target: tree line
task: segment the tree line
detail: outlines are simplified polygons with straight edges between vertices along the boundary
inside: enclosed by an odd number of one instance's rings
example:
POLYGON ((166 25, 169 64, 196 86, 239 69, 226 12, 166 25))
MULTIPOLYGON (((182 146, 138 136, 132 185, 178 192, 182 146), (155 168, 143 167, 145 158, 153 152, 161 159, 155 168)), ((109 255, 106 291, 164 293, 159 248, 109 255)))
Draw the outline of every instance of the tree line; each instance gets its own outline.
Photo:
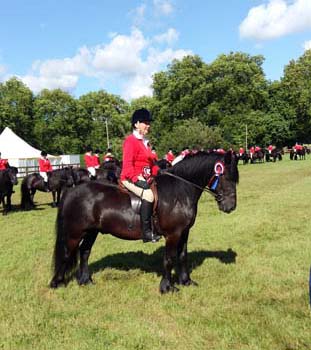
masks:
POLYGON ((187 56, 180 60, 173 60, 166 70, 153 75, 153 97, 142 97, 128 102, 118 96, 102 90, 85 94, 77 98, 59 89, 52 90, 44 89, 37 96, 16 77, 0 84, 0 133, 7 126, 33 146, 53 154, 83 153, 87 145, 106 151, 108 143, 120 158, 123 138, 131 129, 130 120, 132 112, 137 108, 147 107, 152 113, 154 120, 150 136, 152 144, 161 156, 171 147, 176 153, 184 147, 209 148, 245 146, 246 127, 248 146, 256 144, 264 147, 271 143, 280 147, 285 145, 290 146, 296 142, 311 143, 311 49, 296 60, 291 60, 284 68, 284 75, 279 81, 267 81, 262 66, 265 58, 260 55, 253 56, 240 52, 219 55, 212 63, 206 63, 197 55, 187 56))

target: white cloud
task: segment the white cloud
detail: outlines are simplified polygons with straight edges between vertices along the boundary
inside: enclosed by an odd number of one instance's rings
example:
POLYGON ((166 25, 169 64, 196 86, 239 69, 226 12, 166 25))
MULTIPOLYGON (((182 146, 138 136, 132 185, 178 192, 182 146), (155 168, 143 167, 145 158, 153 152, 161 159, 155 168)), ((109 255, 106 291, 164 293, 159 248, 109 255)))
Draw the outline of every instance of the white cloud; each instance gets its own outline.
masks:
MULTIPOLYGON (((62 59, 52 59, 44 61, 35 61, 32 66, 31 71, 27 75, 19 77, 36 94, 44 88, 52 89, 59 88, 72 92, 77 86, 80 76, 87 76, 97 80, 104 88, 105 83, 109 82, 121 87, 121 96, 126 99, 130 99, 152 94, 151 88, 152 78, 153 74, 162 69, 174 59, 180 59, 186 55, 192 54, 192 51, 178 50, 174 50, 169 47, 161 50, 152 45, 157 41, 145 38, 142 32, 134 27, 129 35, 124 35, 116 34, 111 37, 109 44, 103 44, 92 47, 83 47, 79 49, 76 55, 62 59)), ((165 34, 162 39, 166 38, 167 43, 177 39, 177 33, 175 29, 171 28, 165 34)))
POLYGON ((311 28, 311 0, 294 0, 290 2, 283 0, 269 0, 268 3, 253 8, 249 11, 247 16, 240 25, 239 29, 241 38, 252 38, 263 41, 283 36, 289 34, 302 31, 311 28))
POLYGON ((174 10, 174 8, 170 0, 154 0, 153 2, 155 10, 156 13, 160 15, 164 15, 166 16, 171 14, 174 10))
POLYGON ((179 37, 179 33, 173 28, 169 28, 165 33, 158 35, 154 37, 154 40, 159 43, 164 43, 171 44, 177 41, 179 37))
POLYGON ((311 48, 311 40, 304 42, 304 45, 303 46, 305 51, 308 50, 310 50, 311 48))
POLYGON ((5 75, 6 71, 7 70, 5 65, 1 65, 0 63, 0 77, 5 75))

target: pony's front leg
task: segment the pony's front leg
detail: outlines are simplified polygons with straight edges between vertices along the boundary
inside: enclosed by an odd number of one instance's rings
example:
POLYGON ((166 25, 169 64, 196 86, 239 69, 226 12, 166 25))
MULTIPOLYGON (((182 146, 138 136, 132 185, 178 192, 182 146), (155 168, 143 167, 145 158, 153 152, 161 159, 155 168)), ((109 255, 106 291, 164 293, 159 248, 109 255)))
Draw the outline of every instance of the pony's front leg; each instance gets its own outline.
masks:
POLYGON ((173 260, 175 256, 176 258, 177 246, 178 238, 174 237, 176 236, 170 237, 170 236, 166 238, 166 245, 163 263, 164 267, 163 275, 162 279, 160 283, 160 291, 163 295, 163 293, 174 292, 178 291, 179 289, 175 287, 172 281, 172 276, 173 260))
POLYGON ((194 285, 197 286, 198 284, 190 278, 190 274, 188 266, 188 261, 187 244, 189 232, 189 228, 183 232, 183 233, 178 243, 177 252, 177 260, 179 276, 179 284, 186 286, 194 285))
POLYGON ((52 201, 53 199, 52 206, 53 208, 57 207, 56 200, 56 191, 52 191, 52 201))
POLYGON ((93 231, 92 232, 88 232, 84 238, 79 248, 80 252, 80 267, 79 271, 77 275, 77 278, 79 285, 85 285, 91 283, 93 283, 89 270, 88 261, 91 251, 93 245, 97 237, 98 233, 99 232, 93 231))

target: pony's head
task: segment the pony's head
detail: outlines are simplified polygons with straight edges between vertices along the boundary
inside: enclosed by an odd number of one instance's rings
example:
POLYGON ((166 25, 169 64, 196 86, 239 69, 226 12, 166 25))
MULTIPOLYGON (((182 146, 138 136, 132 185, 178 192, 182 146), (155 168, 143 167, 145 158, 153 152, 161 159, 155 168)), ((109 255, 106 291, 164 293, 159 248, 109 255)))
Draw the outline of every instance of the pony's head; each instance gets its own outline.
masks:
POLYGON ((214 166, 214 174, 211 179, 209 185, 210 189, 215 193, 215 198, 218 204, 219 209, 225 213, 229 213, 235 209, 237 203, 236 186, 239 180, 239 176, 237 164, 238 160, 236 156, 233 152, 229 151, 220 159, 216 159, 214 166))
POLYGON ((17 175, 18 171, 19 170, 15 167, 11 166, 6 170, 7 172, 9 177, 12 184, 13 185, 17 185, 18 183, 17 175))

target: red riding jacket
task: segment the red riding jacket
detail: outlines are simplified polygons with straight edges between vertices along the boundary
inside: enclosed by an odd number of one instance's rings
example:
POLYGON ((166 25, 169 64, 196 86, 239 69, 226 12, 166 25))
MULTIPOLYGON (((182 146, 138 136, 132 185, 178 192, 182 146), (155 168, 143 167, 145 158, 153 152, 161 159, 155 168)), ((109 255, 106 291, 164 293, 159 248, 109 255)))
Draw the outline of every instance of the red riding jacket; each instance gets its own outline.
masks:
POLYGON ((49 160, 48 159, 40 158, 39 161, 39 171, 42 172, 49 172, 53 170, 53 169, 49 160))
POLYGON ((5 170, 8 166, 8 160, 6 159, 0 159, 0 170, 5 170))
POLYGON ((150 180, 151 176, 155 176, 158 172, 159 168, 158 166, 154 165, 154 157, 150 148, 144 144, 144 140, 136 137, 133 133, 132 135, 127 136, 123 144, 123 162, 121 174, 121 181, 128 180, 132 181, 134 183, 138 180, 138 176, 141 175, 147 180, 150 180))

